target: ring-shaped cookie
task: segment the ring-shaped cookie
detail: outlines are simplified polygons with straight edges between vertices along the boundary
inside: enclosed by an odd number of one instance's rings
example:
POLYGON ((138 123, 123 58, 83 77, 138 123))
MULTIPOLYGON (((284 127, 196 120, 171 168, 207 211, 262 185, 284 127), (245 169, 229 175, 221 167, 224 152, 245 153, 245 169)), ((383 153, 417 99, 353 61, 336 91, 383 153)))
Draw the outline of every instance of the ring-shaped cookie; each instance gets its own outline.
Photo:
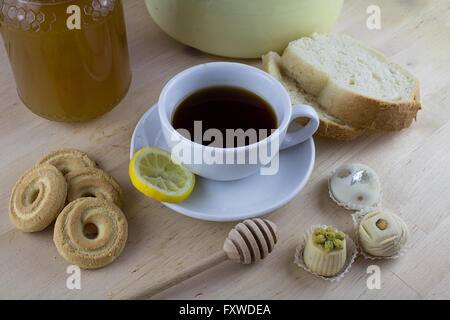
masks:
POLYGON ((122 252, 126 243, 128 232, 128 226, 126 218, 122 211, 114 204, 105 200, 94 198, 82 198, 72 202, 67 205, 58 217, 55 225, 54 236, 54 242, 59 253, 70 263, 86 269, 91 269, 103 267, 113 262, 122 252))
POLYGON ((96 168, 83 168, 69 173, 65 176, 68 184, 68 190, 67 201, 71 202, 77 199, 85 197, 91 197, 103 199, 114 203, 120 207, 122 198, 122 189, 116 180, 110 175, 104 171, 96 168))
POLYGON ((95 162, 88 157, 88 155, 81 151, 74 149, 64 149, 62 150, 57 150, 47 155, 37 162, 37 165, 44 164, 50 164, 54 166, 60 170, 64 176, 65 175, 73 171, 89 167, 95 168, 96 166, 95 162))
POLYGON ((26 232, 36 232, 44 229, 54 220, 64 207, 67 193, 67 184, 65 179, 61 172, 55 167, 48 164, 44 164, 33 168, 25 173, 16 184, 11 194, 9 210, 11 222, 19 229, 26 232))

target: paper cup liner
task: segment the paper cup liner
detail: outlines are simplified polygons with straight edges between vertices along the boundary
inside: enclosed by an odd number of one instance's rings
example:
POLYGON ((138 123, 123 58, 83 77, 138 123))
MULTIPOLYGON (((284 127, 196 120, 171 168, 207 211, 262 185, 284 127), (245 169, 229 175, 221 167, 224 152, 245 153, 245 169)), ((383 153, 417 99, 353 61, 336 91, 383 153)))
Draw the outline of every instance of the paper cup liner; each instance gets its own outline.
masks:
POLYGON ((331 190, 331 179, 339 168, 335 169, 335 171, 334 169, 328 177, 328 191, 329 195, 333 202, 334 202, 339 206, 352 211, 365 210, 363 209, 375 207, 377 208, 381 206, 382 192, 381 188, 380 191, 379 201, 375 204, 369 206, 365 205, 359 205, 355 203, 346 202, 342 202, 336 199, 331 190))
POLYGON ((375 211, 383 211, 382 207, 377 206, 375 207, 369 207, 352 214, 352 218, 354 226, 354 235, 355 243, 358 250, 365 259, 374 260, 392 259, 396 259, 404 255, 409 249, 406 244, 397 254, 391 256, 374 256, 364 251, 364 249, 360 246, 359 241, 359 230, 360 224, 363 218, 368 214, 375 211))
MULTIPOLYGON (((315 225, 310 227, 306 233, 305 232, 304 238, 297 247, 294 259, 294 263, 308 272, 324 280, 333 282, 341 280, 348 271, 355 260, 358 254, 358 250, 356 245, 350 236, 346 234, 346 251, 347 249, 345 265, 340 273, 334 276, 328 277, 322 276, 314 272, 306 266, 305 262, 303 257, 304 249, 309 238, 313 231, 318 228, 327 228, 327 225, 315 225)), ((338 231, 340 230, 334 228, 338 231)))

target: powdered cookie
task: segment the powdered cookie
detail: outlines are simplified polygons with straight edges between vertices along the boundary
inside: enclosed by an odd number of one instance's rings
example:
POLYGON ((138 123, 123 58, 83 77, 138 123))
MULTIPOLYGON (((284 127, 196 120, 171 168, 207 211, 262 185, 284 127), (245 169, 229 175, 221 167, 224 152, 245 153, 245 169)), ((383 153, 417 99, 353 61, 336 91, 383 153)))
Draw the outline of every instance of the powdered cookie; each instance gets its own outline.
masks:
POLYGON ((38 162, 37 165, 44 164, 50 164, 56 167, 65 175, 75 170, 82 169, 88 167, 96 167, 95 162, 88 157, 85 153, 78 150, 72 149, 64 149, 55 151, 47 155, 38 162))
POLYGON ((34 232, 43 230, 54 220, 61 211, 65 203, 67 192, 67 184, 61 172, 55 167, 48 164, 44 164, 36 167, 26 172, 19 180, 14 187, 10 200, 10 218, 13 224, 19 229, 26 232, 34 232))
POLYGON ((127 240, 128 226, 126 218, 122 211, 118 207, 112 203, 101 199, 91 198, 82 198, 68 204, 58 217, 55 225, 54 238, 54 242, 59 253, 70 263, 88 269, 100 268, 113 262, 122 252, 127 240))
POLYGON ((122 193, 122 189, 116 180, 109 174, 102 170, 94 168, 85 168, 70 172, 65 176, 68 184, 68 192, 67 201, 71 202, 79 198, 88 197, 93 197, 103 199, 114 203, 119 206, 121 205, 122 193))

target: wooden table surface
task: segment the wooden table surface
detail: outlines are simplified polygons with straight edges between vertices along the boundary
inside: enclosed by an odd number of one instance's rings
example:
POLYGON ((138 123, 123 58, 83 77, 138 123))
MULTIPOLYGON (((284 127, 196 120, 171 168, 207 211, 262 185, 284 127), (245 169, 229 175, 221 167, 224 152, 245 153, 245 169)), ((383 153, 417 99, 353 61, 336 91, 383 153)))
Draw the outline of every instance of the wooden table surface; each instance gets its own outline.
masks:
MULTIPOLYGON (((382 11, 382 29, 370 31, 366 26, 366 9, 373 1, 347 1, 334 31, 346 33, 380 50, 393 60, 405 66, 420 78, 423 107, 411 128, 397 133, 372 133, 352 142, 340 142, 319 137, 315 139, 317 153, 315 167, 311 178, 304 190, 289 204, 267 216, 280 226, 280 240, 276 250, 265 262, 252 266, 243 266, 225 262, 156 296, 163 299, 322 299, 337 298, 363 299, 406 298, 433 299, 450 298, 450 120, 450 0, 377 1, 382 11), (400 214, 408 224, 411 232, 409 253, 397 260, 369 261, 359 257, 341 282, 331 283, 319 279, 292 264, 295 247, 311 224, 330 224, 349 232, 353 231, 350 213, 336 206, 329 198, 327 192, 327 176, 334 168, 348 162, 362 162, 376 170, 382 182, 384 206, 400 214), (366 267, 376 263, 381 269, 381 290, 368 290, 366 267)), ((207 259, 221 249, 224 238, 234 223, 217 223, 200 221, 183 216, 144 196, 133 188, 128 177, 129 146, 133 129, 144 112, 156 101, 163 86, 171 77, 186 68, 201 63, 225 59, 204 54, 184 46, 165 35, 151 20, 142 1, 124 1, 133 74, 133 82, 129 93, 122 103, 110 113, 94 121, 80 124, 53 123, 39 118, 28 111, 19 100, 5 50, 0 50, 0 170, 2 182, 0 189, 0 298, 119 299, 139 295, 148 287, 170 278, 207 259), (118 260, 106 268, 81 272, 81 290, 67 290, 66 285, 68 263, 58 254, 52 240, 52 226, 39 233, 27 234, 14 229, 8 219, 8 203, 11 190, 18 178, 47 152, 68 146, 84 150, 117 178, 125 190, 124 210, 129 220, 129 238, 126 248, 118 260)), ((259 67, 259 60, 241 61, 259 67)))

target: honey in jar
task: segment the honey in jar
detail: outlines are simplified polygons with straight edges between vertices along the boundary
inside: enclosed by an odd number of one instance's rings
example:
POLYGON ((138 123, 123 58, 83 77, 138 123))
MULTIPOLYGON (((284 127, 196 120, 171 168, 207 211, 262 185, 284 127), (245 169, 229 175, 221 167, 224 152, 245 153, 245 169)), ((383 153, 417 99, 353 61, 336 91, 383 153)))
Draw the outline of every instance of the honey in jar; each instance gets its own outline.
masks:
POLYGON ((107 112, 117 105, 127 93, 131 80, 126 31, 122 4, 120 0, 0 0, 0 27, 4 43, 16 81, 19 96, 27 107, 37 115, 51 120, 71 122, 87 120, 97 117, 107 112))

